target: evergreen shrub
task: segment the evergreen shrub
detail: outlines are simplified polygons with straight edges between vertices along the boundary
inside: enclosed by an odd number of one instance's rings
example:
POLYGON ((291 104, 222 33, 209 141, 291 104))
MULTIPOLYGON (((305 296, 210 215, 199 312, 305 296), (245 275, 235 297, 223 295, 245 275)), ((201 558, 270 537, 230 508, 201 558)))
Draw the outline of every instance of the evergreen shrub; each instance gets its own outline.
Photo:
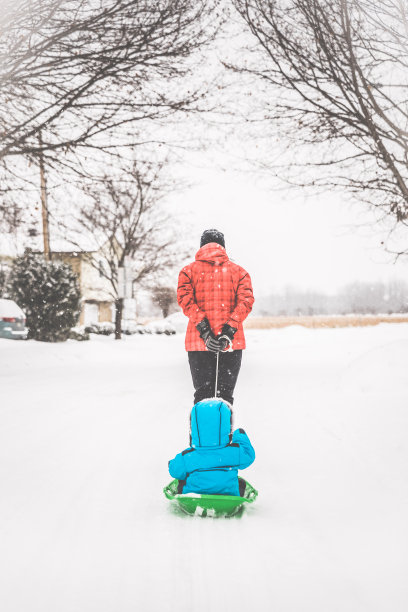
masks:
POLYGON ((70 335, 71 328, 76 325, 80 312, 80 291, 78 278, 69 264, 45 260, 42 256, 26 250, 25 254, 16 259, 11 269, 8 284, 8 290, 11 298, 25 311, 29 330, 29 338, 47 342, 54 342, 65 341, 70 335))

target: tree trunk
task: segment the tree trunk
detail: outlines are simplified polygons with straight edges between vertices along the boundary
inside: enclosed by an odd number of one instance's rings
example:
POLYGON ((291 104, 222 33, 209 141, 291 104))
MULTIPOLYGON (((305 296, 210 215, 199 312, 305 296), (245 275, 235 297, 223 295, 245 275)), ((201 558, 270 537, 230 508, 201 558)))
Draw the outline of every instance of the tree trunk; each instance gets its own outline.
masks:
POLYGON ((117 298, 115 301, 115 340, 119 340, 122 336, 121 332, 121 328, 123 309, 124 302, 123 298, 117 298))
MULTIPOLYGON (((41 196, 42 218, 43 235, 44 253, 44 257, 47 261, 51 259, 50 243, 49 232, 49 219, 47 201, 47 193, 46 176, 45 171, 43 154, 41 149, 39 156, 40 177, 41 187, 41 196)), ((41 132, 39 132, 39 144, 41 148, 43 144, 41 132)))

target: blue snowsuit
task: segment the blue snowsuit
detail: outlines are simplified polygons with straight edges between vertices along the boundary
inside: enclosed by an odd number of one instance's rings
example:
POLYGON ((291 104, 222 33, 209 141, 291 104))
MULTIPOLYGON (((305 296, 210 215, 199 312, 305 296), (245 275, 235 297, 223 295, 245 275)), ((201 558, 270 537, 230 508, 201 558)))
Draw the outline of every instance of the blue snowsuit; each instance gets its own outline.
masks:
POLYGON ((255 458, 255 452, 248 437, 243 429, 237 429, 232 433, 232 413, 227 404, 221 400, 215 399, 206 399, 196 403, 191 412, 190 420, 191 424, 190 447, 186 449, 169 462, 169 471, 171 476, 179 480, 182 487, 178 490, 183 493, 190 492, 212 494, 239 495, 238 469, 243 469, 252 464, 255 458))

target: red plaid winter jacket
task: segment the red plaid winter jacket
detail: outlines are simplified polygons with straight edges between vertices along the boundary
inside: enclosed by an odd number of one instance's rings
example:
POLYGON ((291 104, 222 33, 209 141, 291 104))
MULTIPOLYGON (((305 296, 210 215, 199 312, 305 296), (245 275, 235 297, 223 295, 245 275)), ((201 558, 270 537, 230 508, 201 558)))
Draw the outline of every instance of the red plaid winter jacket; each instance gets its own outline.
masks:
POLYGON ((237 329, 233 342, 232 348, 236 350, 245 348, 245 340, 242 323, 251 310, 254 300, 250 276, 242 267, 230 261, 224 248, 216 243, 207 243, 196 253, 195 261, 184 267, 179 274, 177 294, 178 302, 184 313, 189 319, 185 341, 186 351, 202 351, 206 350, 204 342, 200 337, 196 325, 206 317, 215 335, 220 333, 223 325, 227 323, 237 329))

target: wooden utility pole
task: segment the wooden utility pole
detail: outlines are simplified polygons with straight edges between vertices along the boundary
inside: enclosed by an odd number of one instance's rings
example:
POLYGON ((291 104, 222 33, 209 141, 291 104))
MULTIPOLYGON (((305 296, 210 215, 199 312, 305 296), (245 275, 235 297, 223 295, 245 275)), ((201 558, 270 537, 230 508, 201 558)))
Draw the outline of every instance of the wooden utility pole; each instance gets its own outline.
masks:
POLYGON ((51 258, 50 244, 49 231, 49 224, 47 202, 46 177, 45 172, 44 161, 42 149, 43 144, 41 130, 39 133, 39 143, 40 147, 39 158, 40 175, 41 193, 42 220, 43 232, 44 255, 45 259, 50 260, 51 258))

